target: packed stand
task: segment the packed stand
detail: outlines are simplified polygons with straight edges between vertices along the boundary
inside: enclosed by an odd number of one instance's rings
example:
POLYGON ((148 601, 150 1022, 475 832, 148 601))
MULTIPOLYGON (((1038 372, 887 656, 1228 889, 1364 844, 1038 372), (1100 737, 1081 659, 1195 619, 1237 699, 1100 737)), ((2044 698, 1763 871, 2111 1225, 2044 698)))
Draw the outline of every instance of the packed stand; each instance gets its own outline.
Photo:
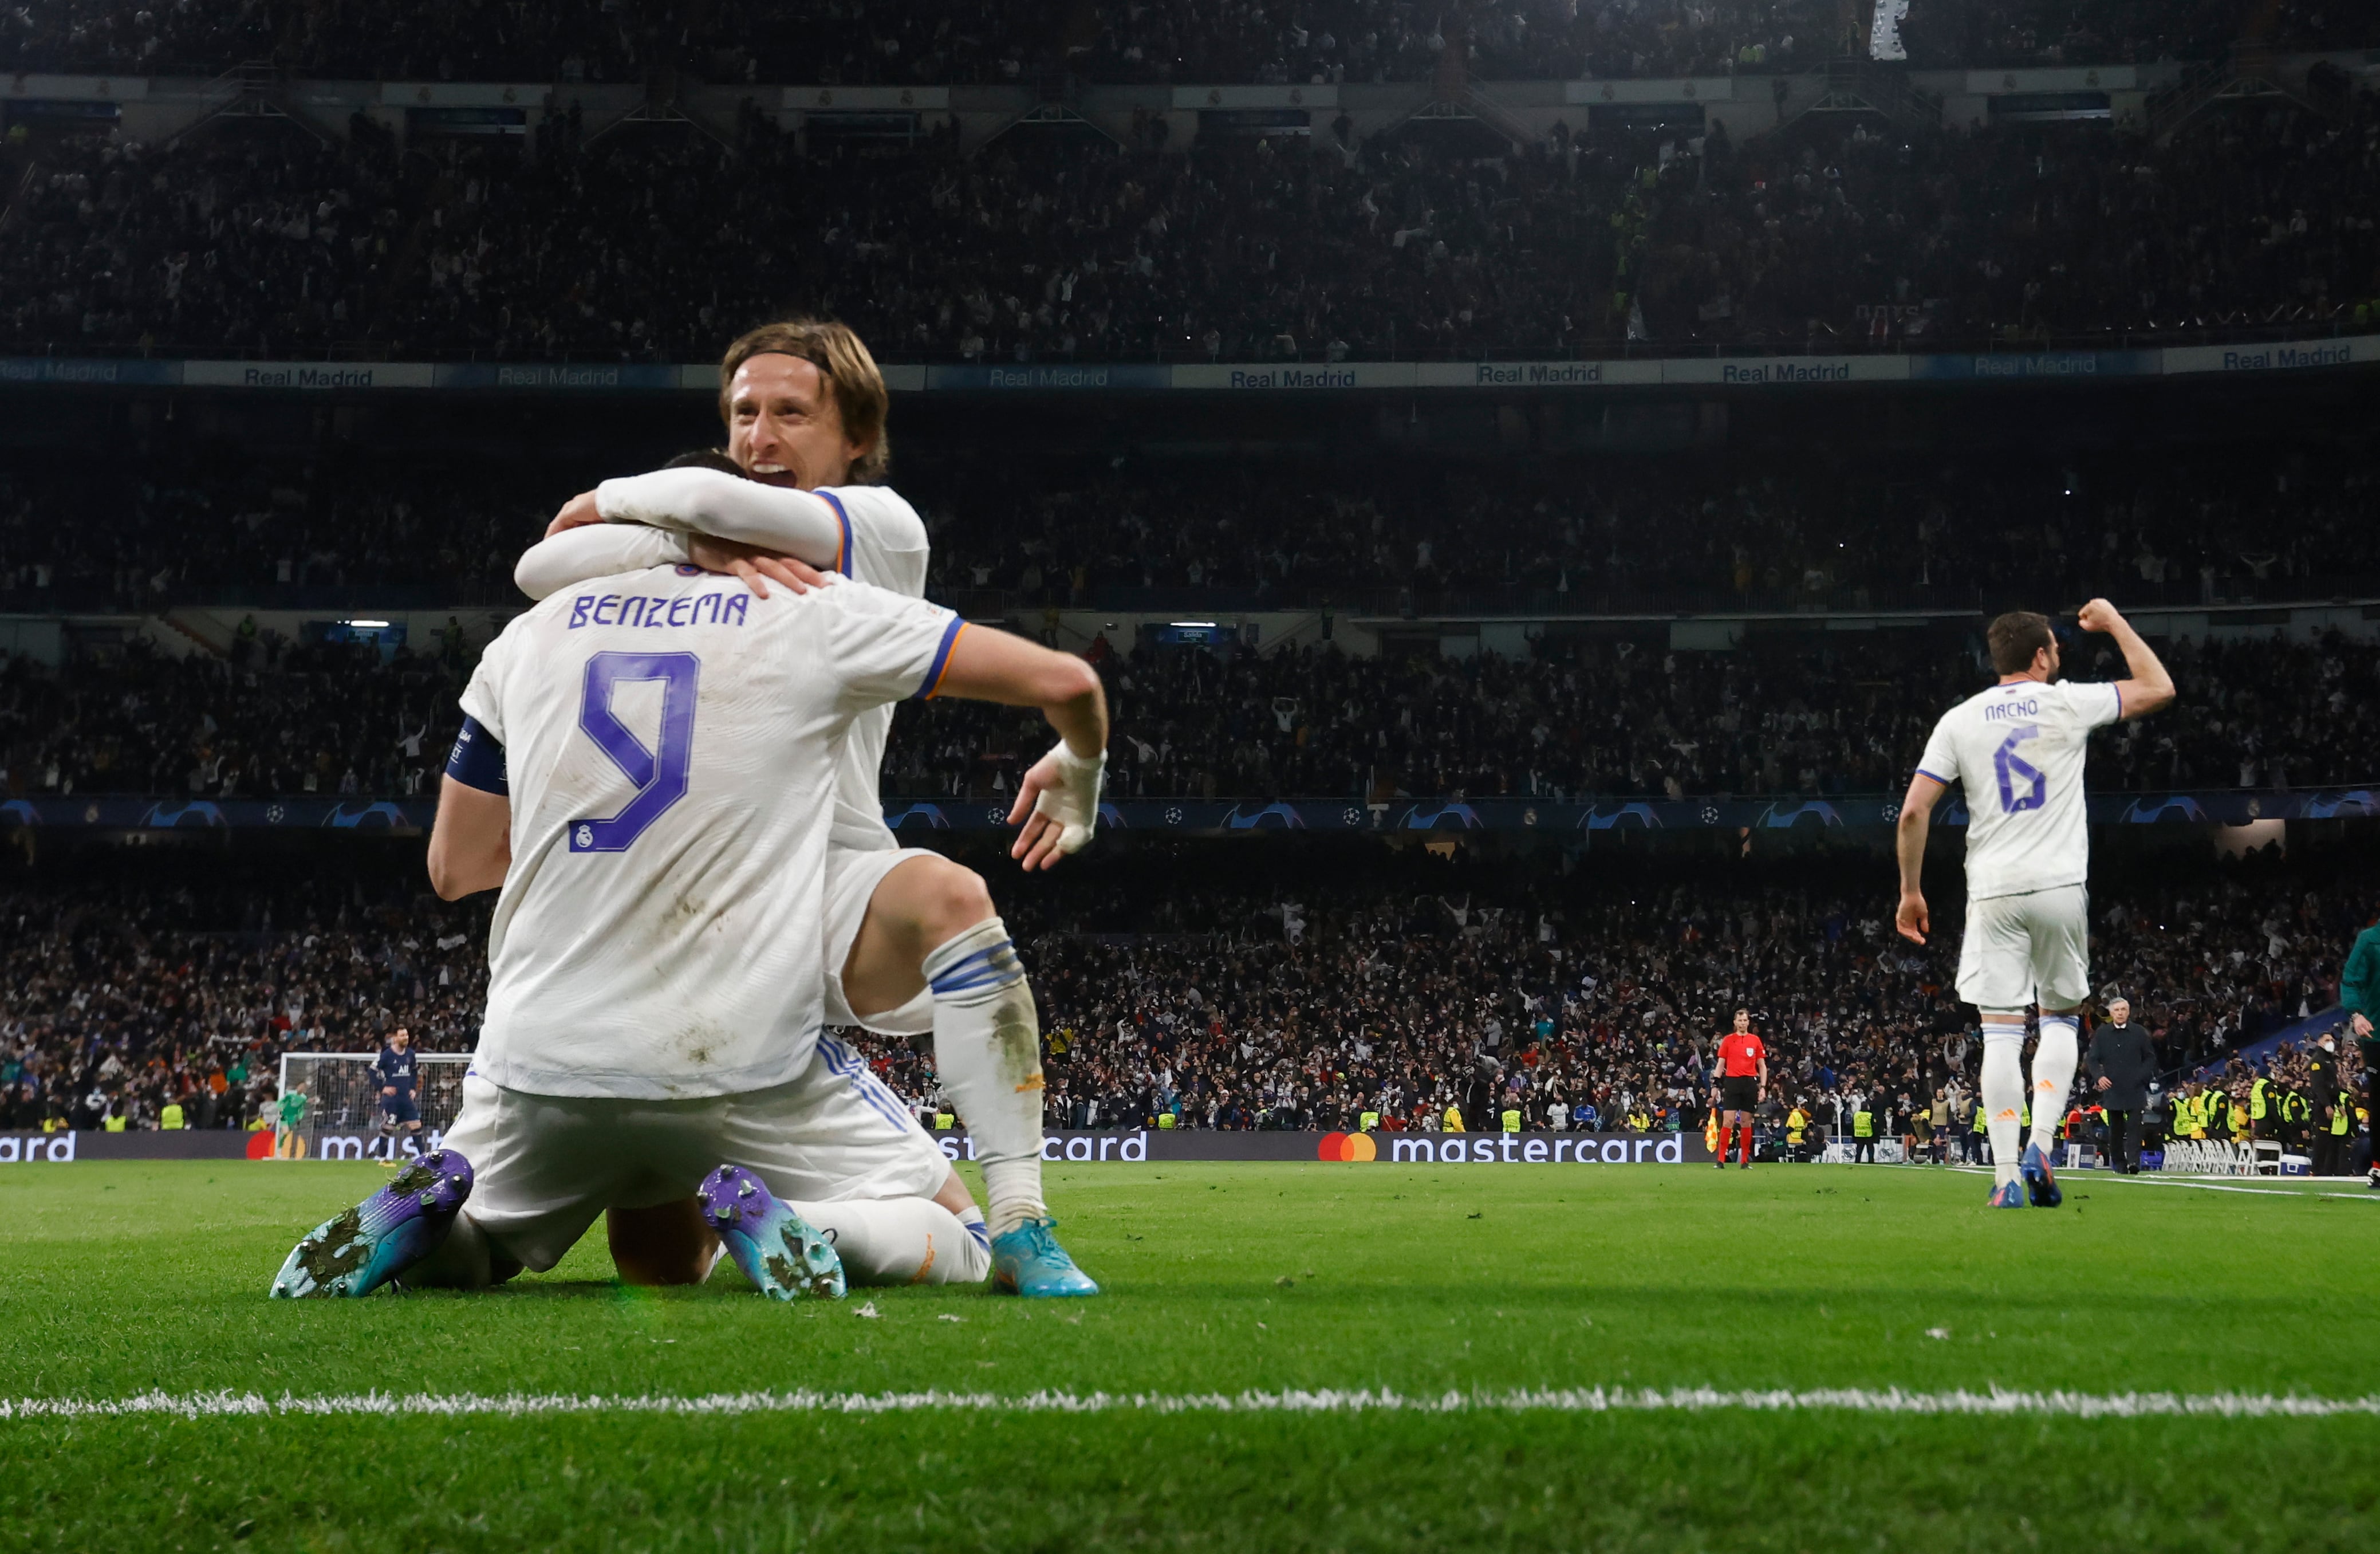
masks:
POLYGON ((122 794, 217 799, 310 795, 380 797, 431 796, 461 719, 456 703, 466 668, 459 625, 447 642, 422 655, 402 650, 386 661, 373 645, 292 643, 267 630, 239 639, 227 660, 199 653, 179 657, 138 639, 119 651, 91 654, 55 674, 26 659, 0 655, 0 789, 14 796, 122 794))
POLYGON ((2044 459, 1864 456, 1846 467, 1767 455, 1622 465, 1588 458, 1530 468, 1375 454, 1359 464, 1246 459, 1198 467, 1193 480, 1162 463, 1113 454, 1042 469, 981 455, 899 464, 893 480, 929 517, 935 546, 932 585, 942 597, 981 597, 988 589, 1024 607, 1236 609, 1327 608, 1359 613, 1568 613, 1972 606, 1987 600, 2113 598, 2131 605, 2239 603, 2380 592, 2380 531, 2368 521, 2380 467, 2362 458, 2227 447, 2044 459))
MULTIPOLYGON (((1804 865, 1801 883, 1747 869, 1735 878, 1566 879, 1507 863, 1382 862, 1376 855, 1272 870, 1187 854, 1080 863, 1075 880, 995 880, 1040 999, 1050 1126, 1341 1129, 1493 1130, 1513 1111, 1525 1129, 1656 1130, 1703 1125, 1717 1034, 1745 1006, 1768 1047, 1778 1121, 1793 1106, 1841 1116, 1857 1101, 1889 1116, 1896 1099, 1973 1094, 1980 1043, 1949 987, 1958 940, 1956 893, 1937 900, 1935 942, 1922 950, 1892 937, 1887 874, 1804 865), (1153 866, 1171 888, 1146 888, 1153 866)), ((442 905, 400 873, 366 882, 334 867, 303 882, 20 884, 1 903, 8 994, 0 1003, 0 1126, 154 1127, 171 1101, 189 1126, 243 1127, 265 1115, 283 1052, 368 1051, 401 1026, 425 1052, 468 1050, 482 999, 489 898, 442 905)), ((2100 886, 2095 892, 2094 977, 2130 999, 2167 1072, 2192 1073, 2334 1000, 2340 959, 2370 904, 2301 870, 2254 858, 2223 870, 2100 886)), ((856 1035, 875 1070, 924 1116, 941 1111, 929 1046, 856 1035)))
MULTIPOLYGON (((1905 784, 1937 717, 1990 680, 1979 639, 1913 631, 1863 633, 1859 648, 1759 642, 1742 652, 1682 652, 1624 639, 1552 638, 1526 657, 1349 656, 1330 646, 1255 651, 1092 645, 1114 711, 1109 792, 1116 797, 1307 797, 1894 795, 1905 784)), ((120 794, 220 798, 328 795, 399 798, 431 795, 460 718, 455 701, 471 662, 458 624, 425 651, 244 636, 229 659, 166 652, 141 639, 51 669, 21 656, 0 661, 0 790, 16 796, 120 794)), ((2310 788, 2380 780, 2380 688, 2370 647, 2332 635, 2319 641, 2173 642, 2162 652, 2180 691, 2172 710, 2095 735, 2091 783, 2100 792, 2310 788)), ((980 703, 904 704, 887 750, 881 785, 891 798, 1008 795, 1048 740, 1037 717, 980 703)), ((2121 663, 2102 640, 2072 644, 2067 672, 2083 680, 2120 678, 2121 663)))
POLYGON ((0 1128, 152 1129, 172 1119, 189 1128, 243 1128, 260 1123, 279 1093, 279 1059, 285 1051, 371 1051, 390 1029, 407 1027, 423 1050, 466 1050, 474 1043, 485 994, 485 946, 492 895, 447 906, 410 889, 365 886, 331 869, 314 882, 79 885, 43 889, 21 882, 0 899, 0 1128))
MULTIPOLYGON (((1261 895, 1119 890, 1074 896, 1062 914, 1028 916, 1034 982, 1042 1003, 1051 1126, 1496 1130, 1515 1111, 1522 1129, 1647 1130, 1704 1126, 1718 1037, 1737 1006, 1748 1008, 1770 1054, 1773 1133, 1797 1107, 1816 1134, 1852 1134, 1854 1110, 1870 1110, 1882 1137, 1941 1097, 1967 1125, 1981 1044, 1950 989, 1958 943, 1955 903, 1937 901, 1935 942, 1921 950, 1892 936, 1887 892, 1852 896, 1793 888, 1472 891, 1477 869, 1435 892, 1315 888, 1311 880, 1261 895)), ((2339 958, 2368 912, 2268 867, 2183 883, 2103 891, 2095 906, 2094 977, 2131 1000, 2167 1071, 2192 1071, 2334 1002, 2339 958)), ((924 1112, 941 1109, 929 1053, 864 1037, 880 1073, 924 1112)))
MULTIPOLYGON (((1811 68, 1864 47, 1861 30, 1839 6, 1807 0, 1519 0, 1463 10, 1387 0, 1263 0, 1224 5, 1151 0, 1079 8, 1030 0, 1001 5, 868 6, 856 1, 687 11, 650 4, 464 4, 450 0, 394 11, 351 0, 183 0, 170 6, 110 0, 61 0, 0 12, 0 70, 208 75, 249 60, 268 59, 298 75, 370 79, 636 80, 657 71, 689 70, 710 79, 832 84, 1035 82, 1059 71, 1101 82, 1330 82, 1428 79, 1454 52, 1473 74, 1498 79, 1706 75, 1811 68)), ((2210 56, 2242 40, 2268 47, 2345 48, 2375 42, 2368 18, 2353 6, 2302 1, 2252 7, 2234 0, 2104 0, 2051 6, 2030 0, 1916 6, 1901 31, 1912 63, 1923 67, 2109 63, 2210 56)))
POLYGON ((29 612, 91 611, 156 613, 182 604, 249 601, 295 605, 338 597, 387 607, 411 597, 431 605, 521 604, 511 577, 522 549, 535 540, 577 480, 596 479, 583 469, 543 467, 531 449, 500 458, 402 451, 368 457, 346 448, 300 461, 249 458, 202 440, 192 449, 140 457, 138 436, 110 459, 19 453, 0 472, 0 609, 29 612))
POLYGON ((333 342, 363 339, 375 320, 391 255, 407 253, 417 202, 388 139, 359 119, 351 141, 335 149, 292 132, 201 134, 171 150, 82 141, 0 158, 13 197, 8 242, 0 251, 0 346, 37 351, 154 344, 251 358, 319 353, 333 342))
MULTIPOLYGON (((1152 1124, 1170 1111, 1176 1126, 1352 1128, 1372 1112, 1385 1128, 1491 1128, 1512 1109, 1530 1129, 1702 1126, 1718 1038, 1735 1005, 1750 1008, 1768 1047, 1778 1106, 1973 1092, 1979 1048, 1949 992, 1957 939, 1947 933, 1923 952, 1892 938, 1884 897, 1831 900, 1781 890, 1713 903, 1681 888, 1632 900, 1500 909, 1459 894, 1366 903, 1245 899, 1200 904, 1237 930, 1111 939, 1102 933, 1042 941, 1036 961, 1052 1059, 1050 1123, 1075 1126, 1152 1124)), ((2327 904, 2295 888, 2225 884, 2120 898, 2100 908, 2094 976, 2131 994, 2169 1067, 2195 1066, 2289 1019, 2327 1008, 2338 953, 2353 934, 2327 904)), ((1112 901, 1094 920, 1120 920, 1112 901)))
MULTIPOLYGON (((1940 712, 1992 681, 1976 635, 1964 644, 1914 632, 1874 634, 1862 648, 1796 648, 1790 637, 1735 653, 1681 652, 1625 640, 1555 639, 1523 660, 1346 656, 1329 647, 1219 656, 1199 649, 1095 650, 1115 713, 1108 791, 1119 797, 1666 796, 1896 794, 1906 782, 1940 712)), ((2333 637, 2318 642, 2173 643, 2161 652, 2180 691, 2176 706, 2150 720, 2119 723, 2094 736, 2094 791, 2307 787, 2380 779, 2380 687, 2370 646, 2333 637)), ((898 718, 885 763, 885 791, 906 795, 1009 795, 1048 740, 1032 720, 982 704, 939 704, 898 718)), ((2089 638, 2069 648, 2068 673, 2077 679, 2121 678, 2114 650, 2089 638)))
POLYGON ((586 142, 575 112, 541 127, 538 156, 446 140, 398 155, 368 126, 343 152, 289 132, 200 134, 173 148, 75 142, 40 151, 0 263, 0 349, 38 354, 138 348, 172 354, 704 360, 740 328, 792 306, 844 318, 889 361, 1001 362, 1550 357, 1723 346, 1827 352, 2133 337, 2143 345, 2209 331, 2372 327, 2380 239, 2366 211, 2380 200, 2380 112, 2333 124, 2291 109, 2212 112, 2163 148, 2083 125, 1881 134, 1832 120, 1753 141, 1561 127, 1517 156, 1403 132, 1362 143, 1224 140, 1177 156, 1062 131, 1018 129, 969 159, 938 137, 900 157, 816 150, 750 117, 737 154, 688 128, 627 130, 586 142))
MULTIPOLYGON (((892 481, 927 518, 934 544, 929 592, 979 614, 1043 609, 1241 611, 1320 608, 1342 614, 1552 614, 1998 607, 2003 601, 2072 602, 2101 593, 2129 607, 2298 601, 2380 594, 2379 463, 2329 447, 2179 447, 2018 459, 1876 454, 1848 464, 1767 452, 1621 461, 1586 456, 1490 464, 1378 448, 1356 458, 1203 458, 1189 466, 1105 447, 1086 453, 897 440, 892 481)), ((159 612, 178 605, 516 607, 513 565, 569 494, 637 468, 638 455, 565 419, 551 450, 532 430, 506 452, 479 452, 477 429, 427 458, 411 448, 334 441, 307 460, 238 454, 215 442, 131 439, 110 458, 17 449, 0 466, 0 610, 159 612)))

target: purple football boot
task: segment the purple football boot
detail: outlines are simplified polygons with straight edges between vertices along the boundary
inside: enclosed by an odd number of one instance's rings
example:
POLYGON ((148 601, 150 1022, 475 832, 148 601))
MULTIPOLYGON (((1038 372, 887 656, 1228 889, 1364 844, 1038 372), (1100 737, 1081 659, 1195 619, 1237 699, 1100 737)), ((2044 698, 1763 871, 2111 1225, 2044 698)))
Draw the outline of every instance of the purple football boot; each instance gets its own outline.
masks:
POLYGON ((781 1302, 808 1298, 840 1299, 847 1293, 845 1276, 837 1251, 825 1236, 775 1197, 755 1174, 740 1167, 723 1164, 705 1178, 697 1195, 703 1219, 721 1237, 728 1255, 759 1290, 781 1302))
POLYGON ((394 1281, 443 1243, 473 1186, 472 1166, 458 1151, 443 1149, 423 1155, 358 1205, 327 1221, 301 1239, 286 1258, 270 1291, 274 1299, 361 1297, 394 1281))

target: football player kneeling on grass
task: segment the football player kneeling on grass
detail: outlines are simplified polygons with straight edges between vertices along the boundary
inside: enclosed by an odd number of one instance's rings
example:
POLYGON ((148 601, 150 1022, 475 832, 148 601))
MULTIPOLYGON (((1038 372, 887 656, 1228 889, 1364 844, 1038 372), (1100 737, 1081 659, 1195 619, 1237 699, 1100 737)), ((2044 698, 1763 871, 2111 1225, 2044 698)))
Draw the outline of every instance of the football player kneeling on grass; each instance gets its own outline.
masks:
MULTIPOLYGON (((997 1248, 940 1199, 955 1182, 941 1150, 852 1053, 820 1038, 826 856, 842 740, 854 716, 904 696, 952 695, 1041 709, 1062 742, 1030 774, 1018 809, 1026 867, 1084 845, 1093 830, 1108 725, 1099 677, 1084 661, 962 622, 941 608, 849 579, 763 598, 689 565, 603 578, 549 597, 492 644, 463 699, 467 721, 443 790, 428 862, 443 897, 502 886, 491 932, 489 1006, 459 1114, 444 1143, 370 1197, 299 1241, 273 1284, 274 1296, 359 1295, 388 1282, 473 1288, 553 1265, 605 1209, 658 1208, 685 1200, 756 1286, 777 1298, 842 1294, 847 1280, 982 1279, 997 1248)), ((926 957, 934 995, 981 1004, 1021 1085, 1039 1071, 1038 1029, 1021 963, 994 917, 926 957)), ((1036 1293, 1091 1293, 1043 1223, 1014 1262, 1036 1293)), ((707 1243, 689 1232, 684 1256, 706 1268, 707 1243)))

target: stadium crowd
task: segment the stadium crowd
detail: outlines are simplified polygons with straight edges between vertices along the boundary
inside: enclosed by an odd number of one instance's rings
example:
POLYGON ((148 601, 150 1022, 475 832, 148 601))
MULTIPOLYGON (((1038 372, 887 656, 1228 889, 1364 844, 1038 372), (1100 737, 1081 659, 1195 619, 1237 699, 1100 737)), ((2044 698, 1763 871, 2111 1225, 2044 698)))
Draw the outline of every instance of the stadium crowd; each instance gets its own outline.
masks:
POLYGON ((198 653, 178 658, 139 640, 123 651, 75 662, 60 674, 43 673, 27 660, 0 655, 0 744, 10 794, 133 793, 227 798, 314 794, 386 797, 431 795, 461 720, 455 701, 462 686, 459 632, 452 650, 382 660, 371 645, 288 643, 273 633, 241 639, 228 660, 198 653))
MULTIPOLYGON (((1330 647, 1230 651, 1091 645, 1115 714, 1109 792, 1120 797, 1654 796, 1897 794, 1942 709, 1988 682, 1977 642, 1920 632, 1860 633, 1852 648, 1795 635, 1741 652, 1681 652, 1628 639, 1561 638, 1540 642, 1529 658, 1350 657, 1330 647)), ((55 672, 22 656, 0 660, 0 790, 12 796, 121 794, 225 798, 315 794, 393 797, 434 794, 468 657, 457 628, 427 651, 243 637, 229 659, 166 653, 138 638, 119 650, 77 657, 55 672)), ((2320 641, 2175 642, 2165 650, 2181 698, 2156 720, 2119 724, 2096 735, 2091 782, 2100 792, 2325 786, 2380 780, 2380 690, 2370 649, 2332 635, 2320 641)), ((905 705, 897 717, 881 779, 888 797, 1008 795, 1048 738, 1034 718, 978 703, 905 705)), ((2076 678, 2119 678, 2112 650, 2085 639, 2067 666, 2076 678)))
POLYGON ((96 350, 250 356, 702 360, 743 326, 793 305, 845 319, 889 361, 999 362, 1476 358, 1743 347, 1826 352, 2185 338, 2191 332, 2370 327, 2380 301, 2380 240, 2368 212, 2380 195, 2380 111, 2358 99, 2331 122, 2290 108, 2212 112, 2161 146, 2085 125, 1909 132, 1830 120, 1735 146, 1725 136, 1560 127, 1517 154, 1415 129, 1366 140, 1205 138, 1184 157, 1088 136, 1021 128, 968 158, 940 136, 900 156, 809 146, 750 115, 734 152, 686 126, 586 139, 577 111, 540 126, 538 155, 447 139, 402 152, 361 119, 343 149, 273 131, 200 134, 170 147, 72 140, 10 155, 0 174, 29 178, 0 256, 0 350, 67 355, 96 350))
POLYGON ((2365 518, 2380 469, 2356 459, 2289 462, 2224 447, 2155 458, 1905 462, 1884 457, 1834 469, 1776 455, 1626 468, 1588 459, 1531 470, 1388 458, 1320 469, 1287 461, 1234 461, 1184 480, 1161 465, 1111 458, 1055 479, 1005 469, 991 460, 899 471, 900 483, 935 519, 935 586, 946 594, 993 587, 1023 604, 1128 608, 1140 596, 1167 608, 1330 606, 1428 613, 1887 606, 1961 603, 1983 594, 2195 603, 2331 596, 2359 576, 2380 587, 2380 535, 2365 518))
MULTIPOLYGON (((1742 653, 1682 653, 1626 640, 1542 643, 1529 659, 1350 658, 1328 647, 1220 658, 1197 650, 1103 655, 1116 720, 1109 791, 1119 796, 1525 796, 1894 794, 1904 784, 1940 711, 1990 681, 1977 647, 1879 635, 1863 648, 1795 648, 1791 637, 1742 653)), ((2380 690, 2370 649, 2335 637, 2317 642, 2175 643, 2164 654, 2181 688, 2180 704, 2152 722, 2120 723, 2096 736, 2092 783, 2099 791, 2322 785, 2379 777, 2380 690)), ((1027 719, 982 704, 950 704, 903 716, 886 757, 885 790, 908 795, 1010 793, 1047 739, 1027 719)), ((2068 663, 2075 678, 2121 678, 2113 650, 2084 641, 2068 663)))
POLYGON ((13 890, 0 900, 6 948, 0 950, 0 1128, 148 1129, 174 1120, 188 1127, 247 1127, 278 1097, 282 1052, 370 1050, 389 1029, 408 1027, 424 1050, 467 1050, 476 1040, 486 980, 485 944, 492 896, 446 906, 425 894, 384 892, 370 902, 358 880, 279 878, 262 888, 250 881, 13 890))
MULTIPOLYGON (((395 12, 349 0, 57 0, 0 11, 0 70, 208 75, 248 60, 269 59, 299 75, 371 79, 635 80, 660 70, 697 70, 713 79, 843 83, 1031 82, 1059 71, 1099 81, 1326 81, 1427 79, 1454 49, 1475 74, 1502 79, 1700 75, 1811 68, 1864 43, 1842 7, 1817 0, 1510 0, 1489 6, 1439 8, 1395 0, 1264 0, 1202 5, 1169 0, 1072 7, 1044 4, 866 6, 858 0, 688 11, 645 3, 475 4, 448 0, 395 12)), ((2163 4, 2142 0, 1976 0, 1916 6, 1900 31, 1912 62, 1922 66, 2090 64, 2210 56, 2243 39, 2269 47, 2346 48, 2380 40, 2357 6, 2301 1, 2253 7, 2233 0, 2163 4)))
MULTIPOLYGON (((1780 888, 1719 893, 1657 885, 1627 896, 1585 891, 1503 903, 1461 890, 1404 893, 1297 888, 1297 896, 1203 893, 1151 909, 1123 889, 1074 905, 1065 917, 1097 930, 1043 934, 1033 942, 1055 1125, 1234 1127, 1354 1128, 1375 1114, 1379 1127, 1494 1129, 1513 1110, 1525 1128, 1637 1129, 1703 1125, 1718 1038, 1735 1006, 1749 1008, 1768 1047, 1779 1117, 1792 1104, 1845 1111, 1852 1098, 1905 1111, 1947 1091, 1972 1097, 1980 1048, 1950 990, 1955 932, 1921 950, 1894 938, 1883 901, 1780 888), (1117 933, 1115 927, 1151 916, 1151 931, 1117 933)), ((2095 907, 2095 977, 2131 995, 2168 1068, 2197 1068, 2290 1019, 2328 1007, 2338 957, 2356 926, 2339 902, 2270 877, 2114 893, 2095 907)), ((919 1105, 939 1105, 927 1054, 871 1041, 886 1078, 919 1105)))
MULTIPOLYGON (((1612 613, 1970 607, 2001 600, 2074 601, 2103 593, 2130 606, 2286 601, 2380 593, 2380 528, 2369 521, 2380 464, 2353 453, 2256 450, 2223 444, 2110 455, 1827 458, 1760 453, 1623 462, 1584 457, 1485 464, 1376 450, 1363 460, 1284 457, 1198 460, 942 447, 900 453, 893 481, 926 516, 934 542, 932 594, 980 614, 1040 608, 1222 611, 1305 608, 1379 614, 1612 613)), ((636 466, 540 453, 414 455, 332 443, 306 459, 243 457, 216 443, 141 445, 115 459, 22 449, 0 463, 0 609, 155 612, 179 604, 309 605, 328 590, 354 590, 350 603, 514 606, 513 565, 568 494, 636 466)))
MULTIPOLYGON (((1592 795, 1892 795, 1905 783, 1939 710, 1987 682, 1977 645, 1919 633, 1862 633, 1855 649, 1793 637, 1744 652, 1677 652, 1631 640, 1553 640, 1524 658, 1348 657, 1333 648, 1290 648, 1269 654, 1091 645, 1117 718, 1108 790, 1118 797, 1588 797, 1592 795)), ((148 795, 219 799, 312 794, 413 798, 431 792, 454 734, 468 655, 458 629, 431 652, 244 637, 229 659, 163 652, 141 640, 52 669, 22 657, 0 659, 0 786, 8 795, 148 795)), ((2091 785, 2102 791, 2312 787, 2380 779, 2380 690, 2370 650, 2333 636, 2318 642, 2177 642, 2165 650, 2181 701, 2157 718, 2096 735, 2091 785)), ((884 761, 888 798, 1008 794, 1048 741, 1038 721, 986 704, 935 702, 904 707, 884 761)), ((2078 678, 2119 678, 2112 650, 2082 641, 2069 667, 2078 678)))
MULTIPOLYGON (((1883 885, 1863 893, 1836 868, 1816 888, 1768 880, 1625 882, 1416 855, 1396 864, 1346 858, 1318 889, 1315 871, 1176 857, 1184 889, 1150 893, 1132 860, 1085 863, 1075 881, 999 882, 1005 917, 1026 950, 1041 1007, 1052 1127, 1305 1128, 1496 1128, 1512 1110, 1524 1128, 1655 1129, 1701 1126, 1717 1036, 1742 1005, 1768 1045, 1778 1120, 1793 1105, 1840 1119, 1973 1093, 1979 1043, 1948 986, 1957 944, 1955 900, 1937 902, 1935 942, 1921 950, 1891 937, 1883 885)), ((267 1114, 283 1052, 368 1051, 400 1026, 428 1052, 468 1050, 484 986, 489 897, 444 906, 395 876, 367 885, 334 868, 307 879, 201 883, 22 882, 1 902, 0 1127, 157 1127, 174 1104, 184 1126, 244 1127, 267 1114)), ((2130 997, 2167 1070, 2195 1070, 2333 999, 2339 957, 2366 912, 2345 892, 2265 858, 2095 892, 2095 976, 2130 997)), ((924 1116, 941 1110, 928 1047, 859 1035, 873 1067, 924 1116)))

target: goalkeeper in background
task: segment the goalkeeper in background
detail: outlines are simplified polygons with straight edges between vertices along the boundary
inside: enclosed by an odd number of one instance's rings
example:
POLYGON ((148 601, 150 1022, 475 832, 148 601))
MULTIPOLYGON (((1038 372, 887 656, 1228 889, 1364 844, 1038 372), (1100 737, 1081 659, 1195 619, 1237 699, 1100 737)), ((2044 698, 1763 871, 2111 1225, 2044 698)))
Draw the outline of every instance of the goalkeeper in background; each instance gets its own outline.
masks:
POLYGON ((292 1159, 300 1158, 302 1150, 301 1133, 308 1107, 308 1099, 302 1089, 294 1087, 282 1093, 275 1104, 277 1127, 273 1154, 274 1159, 292 1159))
MULTIPOLYGON (((2374 1014, 2380 1011, 2380 917, 2360 933, 2348 955, 2340 975, 2339 996, 2362 1059, 2367 1108, 2375 1119, 2375 1136, 2380 1138, 2380 1083, 2375 1083, 2375 1073, 2380 1073, 2380 1038, 2374 1035, 2374 1014)), ((2376 1147, 2366 1185, 2380 1192, 2380 1147, 2376 1147)))

